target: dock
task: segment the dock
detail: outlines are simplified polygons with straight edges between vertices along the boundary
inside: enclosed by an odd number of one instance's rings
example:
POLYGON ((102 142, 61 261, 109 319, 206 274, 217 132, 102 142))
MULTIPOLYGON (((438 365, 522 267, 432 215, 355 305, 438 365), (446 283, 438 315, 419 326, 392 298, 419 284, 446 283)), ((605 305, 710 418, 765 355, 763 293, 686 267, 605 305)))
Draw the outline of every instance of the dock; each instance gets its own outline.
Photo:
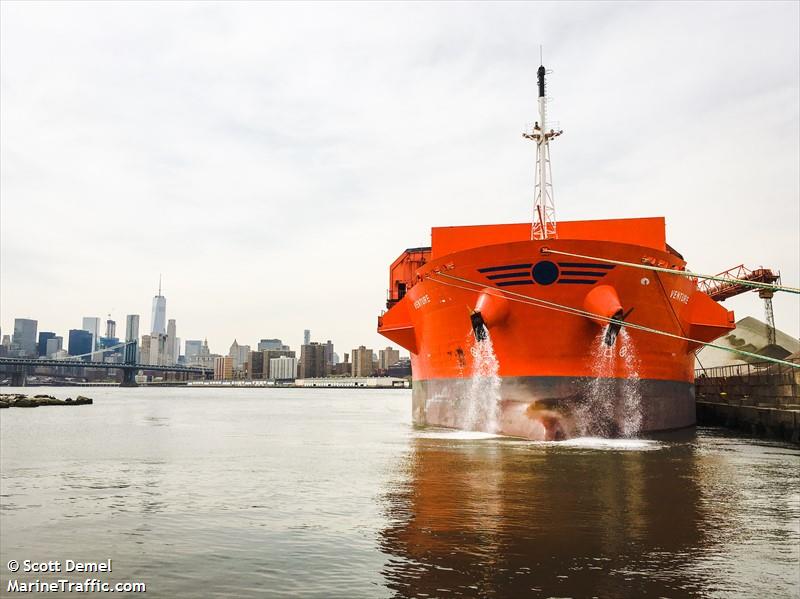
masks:
MULTIPOLYGON (((785 365, 765 362, 761 363, 728 365, 697 371, 696 382, 697 420, 698 425, 721 426, 742 430, 755 435, 780 439, 800 445, 800 399, 797 392, 800 387, 800 369, 785 365)), ((800 358, 789 359, 793 363, 800 363, 800 358)))

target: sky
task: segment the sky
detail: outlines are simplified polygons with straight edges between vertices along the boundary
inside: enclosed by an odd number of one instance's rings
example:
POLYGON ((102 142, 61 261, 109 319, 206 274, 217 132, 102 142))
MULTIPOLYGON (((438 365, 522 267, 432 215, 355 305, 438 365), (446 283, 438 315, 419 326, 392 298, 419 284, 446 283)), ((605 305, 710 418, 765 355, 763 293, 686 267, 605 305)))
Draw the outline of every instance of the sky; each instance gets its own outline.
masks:
MULTIPOLYGON (((712 274, 740 264, 780 269, 785 284, 797 286, 800 272, 800 3, 610 3, 133 3, 3 2, 0 6, 0 328, 10 335, 15 317, 37 318, 40 329, 65 335, 86 316, 113 317, 123 330, 126 313, 142 314, 141 334, 149 331, 151 303, 161 273, 168 311, 182 340, 207 338, 212 352, 226 353, 233 340, 255 346, 259 339, 277 337, 298 349, 305 328, 319 341, 331 339, 340 355, 362 344, 376 349, 390 344, 375 332, 377 315, 385 307, 389 264, 407 247, 429 245, 431 226, 529 221, 533 198, 535 147, 520 134, 536 117, 536 72, 541 44, 548 70, 549 114, 566 132, 551 145, 556 214, 562 220, 665 215, 668 242, 685 256, 692 271, 712 274)), ((778 293, 774 300, 777 328, 800 335, 799 297, 778 293)), ((754 292, 724 302, 738 316, 763 317, 763 305, 754 292)))

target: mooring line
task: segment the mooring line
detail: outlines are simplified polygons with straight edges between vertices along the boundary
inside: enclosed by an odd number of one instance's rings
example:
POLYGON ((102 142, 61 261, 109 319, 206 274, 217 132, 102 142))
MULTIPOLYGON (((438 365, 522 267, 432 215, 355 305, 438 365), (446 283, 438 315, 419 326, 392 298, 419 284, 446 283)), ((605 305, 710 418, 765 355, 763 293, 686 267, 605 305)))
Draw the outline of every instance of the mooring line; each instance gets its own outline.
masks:
MULTIPOLYGON (((595 319, 655 334, 719 349, 725 351, 787 366, 800 369, 800 364, 736 349, 698 340, 633 323, 625 322, 576 308, 537 298, 504 289, 493 288, 494 291, 507 295, 510 300, 525 304, 583 317, 595 319)), ((486 288, 485 284, 440 272, 435 271, 426 275, 428 279, 443 285, 449 286, 472 292, 479 293, 486 288), (433 275, 449 278, 478 287, 477 289, 462 286, 435 279, 433 275)))
POLYGON ((706 275, 686 270, 681 270, 662 267, 646 264, 640 264, 600 257, 578 254, 544 247, 540 251, 544 254, 556 254, 619 265, 641 269, 667 273, 692 278, 705 279, 722 282, 739 284, 755 288, 786 292, 796 294, 800 294, 800 288, 770 283, 765 283, 730 277, 722 277, 718 275, 706 275))

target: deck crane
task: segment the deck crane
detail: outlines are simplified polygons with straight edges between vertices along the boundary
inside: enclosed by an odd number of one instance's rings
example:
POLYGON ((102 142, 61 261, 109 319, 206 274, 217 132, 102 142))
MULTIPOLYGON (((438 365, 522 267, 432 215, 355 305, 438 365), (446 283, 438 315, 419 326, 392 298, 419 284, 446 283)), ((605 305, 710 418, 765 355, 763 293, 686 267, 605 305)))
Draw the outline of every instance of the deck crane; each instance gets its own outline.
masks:
MULTIPOLYGON (((754 282, 780 285, 780 272, 774 272, 770 269, 762 267, 750 270, 743 265, 739 265, 718 274, 715 278, 730 279, 730 281, 710 280, 700 280, 697 287, 718 302, 752 290, 754 289, 739 281, 750 281, 754 282)), ((774 290, 767 288, 757 288, 759 296, 764 302, 768 344, 776 344, 776 333, 772 301, 774 290)))

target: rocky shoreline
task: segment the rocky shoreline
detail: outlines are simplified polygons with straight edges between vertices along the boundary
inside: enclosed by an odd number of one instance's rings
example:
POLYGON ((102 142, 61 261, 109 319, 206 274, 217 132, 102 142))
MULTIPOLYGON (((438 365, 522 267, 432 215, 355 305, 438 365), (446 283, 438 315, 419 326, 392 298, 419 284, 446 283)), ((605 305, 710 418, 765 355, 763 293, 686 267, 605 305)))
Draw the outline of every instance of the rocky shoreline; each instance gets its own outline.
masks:
POLYGON ((93 399, 80 395, 74 399, 70 397, 63 400, 57 398, 49 395, 40 394, 30 397, 24 394, 0 394, 0 408, 21 407, 26 408, 43 406, 58 405, 72 406, 79 405, 89 405, 93 404, 93 399))

